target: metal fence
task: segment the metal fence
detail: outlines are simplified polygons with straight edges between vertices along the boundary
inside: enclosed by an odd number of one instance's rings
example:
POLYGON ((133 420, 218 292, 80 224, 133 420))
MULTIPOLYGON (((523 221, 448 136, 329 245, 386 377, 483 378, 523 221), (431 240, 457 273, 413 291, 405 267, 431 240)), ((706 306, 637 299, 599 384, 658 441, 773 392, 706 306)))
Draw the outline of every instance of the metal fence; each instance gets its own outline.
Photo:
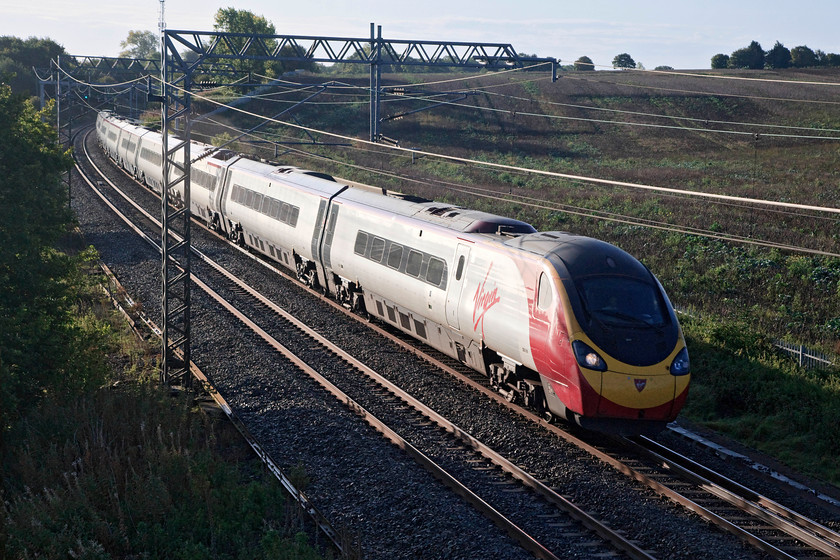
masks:
POLYGON ((827 355, 808 348, 800 344, 795 344, 780 340, 775 340, 773 345, 798 361, 799 365, 807 369, 812 369, 832 367, 836 365, 836 358, 827 355))
MULTIPOLYGON (((836 367, 838 366, 838 360, 836 356, 831 356, 809 348, 803 345, 784 341, 779 339, 773 339, 773 345, 782 352, 797 361, 800 366, 807 369, 814 369, 836 367)), ((697 318, 701 318, 702 314, 698 310, 675 305, 674 308, 677 313, 686 315, 697 318)))

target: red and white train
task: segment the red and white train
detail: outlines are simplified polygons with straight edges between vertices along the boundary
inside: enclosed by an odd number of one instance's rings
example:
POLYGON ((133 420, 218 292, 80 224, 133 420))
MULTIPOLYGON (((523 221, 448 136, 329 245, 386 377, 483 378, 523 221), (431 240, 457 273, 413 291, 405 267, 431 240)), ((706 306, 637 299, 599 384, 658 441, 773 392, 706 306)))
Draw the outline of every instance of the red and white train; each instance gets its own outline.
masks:
MULTIPOLYGON (((587 428, 625 433, 655 433, 674 420, 685 401, 690 378, 688 353, 677 318, 661 284, 643 264, 617 247, 595 239, 562 232, 538 232, 525 222, 446 204, 408 197, 293 167, 257 161, 204 144, 191 144, 191 157, 205 156, 191 164, 191 212, 216 230, 293 271, 304 283, 324 290, 349 307, 364 312, 487 374, 496 389, 549 415, 558 416, 587 428)), ((161 189, 161 134, 139 127, 110 113, 99 114, 96 127, 106 153, 130 173, 156 191, 161 189)), ((173 192, 176 202, 183 193, 173 192)))

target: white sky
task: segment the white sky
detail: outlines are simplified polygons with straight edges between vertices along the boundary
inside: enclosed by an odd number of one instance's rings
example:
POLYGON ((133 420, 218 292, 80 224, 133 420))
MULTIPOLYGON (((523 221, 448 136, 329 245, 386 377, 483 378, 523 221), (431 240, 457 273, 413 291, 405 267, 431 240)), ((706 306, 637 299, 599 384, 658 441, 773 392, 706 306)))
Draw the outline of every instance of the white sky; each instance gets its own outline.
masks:
MULTIPOLYGON (((232 5, 238 9, 249 10, 272 21, 278 34, 344 37, 369 37, 371 21, 382 26, 384 39, 400 39, 510 43, 519 52, 556 57, 567 64, 586 54, 598 65, 610 66, 614 55, 625 52, 649 69, 664 64, 678 69, 709 68, 714 53, 730 53, 756 39, 766 51, 778 40, 789 48, 802 45, 840 54, 840 2, 836 0, 807 0, 801 4, 778 0, 510 0, 451 1, 427 0, 417 3, 365 0, 317 0, 313 2, 252 0, 232 5)), ((160 0, 120 0, 71 2, 66 0, 4 0, 0 6, 0 35, 47 37, 64 46, 71 55, 117 56, 129 30, 157 31, 160 0)), ((230 2, 215 3, 202 0, 166 0, 166 24, 169 29, 210 31, 217 8, 232 6, 230 2)))

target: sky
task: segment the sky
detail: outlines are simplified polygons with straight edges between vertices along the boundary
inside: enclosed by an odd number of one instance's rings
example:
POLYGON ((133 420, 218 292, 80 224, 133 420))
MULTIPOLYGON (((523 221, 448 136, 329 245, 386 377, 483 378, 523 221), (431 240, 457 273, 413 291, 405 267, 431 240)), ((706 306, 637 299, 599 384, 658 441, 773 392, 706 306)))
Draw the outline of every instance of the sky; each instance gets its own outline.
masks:
MULTIPOLYGON (((840 54, 840 2, 836 0, 807 0, 800 4, 786 0, 545 0, 427 0, 417 3, 365 0, 327 0, 303 1, 253 0, 214 3, 206 0, 165 0, 165 16, 167 29, 211 31, 216 10, 229 7, 250 11, 272 21, 278 34, 354 38, 369 37, 371 22, 381 26, 384 39, 510 43, 517 52, 557 58, 567 65, 585 54, 598 66, 610 67, 616 54, 626 53, 649 70, 662 65, 680 69, 709 69, 711 56, 745 47, 754 39, 767 51, 778 41, 789 48, 802 45, 840 54)), ((64 46, 69 54, 91 56, 119 56, 120 44, 131 30, 158 30, 160 0, 119 0, 74 2, 66 0, 3 0, 0 4, 0 36, 49 38, 64 46)))

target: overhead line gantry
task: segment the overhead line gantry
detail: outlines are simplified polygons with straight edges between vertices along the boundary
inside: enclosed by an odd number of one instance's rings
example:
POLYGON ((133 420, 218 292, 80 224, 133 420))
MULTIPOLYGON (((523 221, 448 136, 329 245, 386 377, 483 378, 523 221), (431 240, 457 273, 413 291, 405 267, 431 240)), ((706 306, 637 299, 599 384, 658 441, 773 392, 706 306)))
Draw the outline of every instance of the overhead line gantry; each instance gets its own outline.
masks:
POLYGON ((370 71, 370 141, 379 141, 381 81, 382 67, 446 67, 484 69, 510 69, 542 64, 549 65, 553 82, 557 77, 557 59, 523 56, 507 43, 492 43, 383 39, 381 27, 371 23, 369 38, 347 38, 317 36, 267 35, 223 32, 171 30, 161 23, 161 95, 150 95, 150 101, 161 101, 163 147, 162 230, 162 273, 163 343, 161 381, 171 384, 182 382, 189 385, 190 331, 190 213, 191 125, 190 104, 196 76, 213 74, 213 67, 224 64, 236 67, 238 61, 265 61, 367 64, 370 71), (170 190, 183 183, 183 207, 170 207, 170 190), (168 132, 180 120, 177 137, 170 138, 168 132))

